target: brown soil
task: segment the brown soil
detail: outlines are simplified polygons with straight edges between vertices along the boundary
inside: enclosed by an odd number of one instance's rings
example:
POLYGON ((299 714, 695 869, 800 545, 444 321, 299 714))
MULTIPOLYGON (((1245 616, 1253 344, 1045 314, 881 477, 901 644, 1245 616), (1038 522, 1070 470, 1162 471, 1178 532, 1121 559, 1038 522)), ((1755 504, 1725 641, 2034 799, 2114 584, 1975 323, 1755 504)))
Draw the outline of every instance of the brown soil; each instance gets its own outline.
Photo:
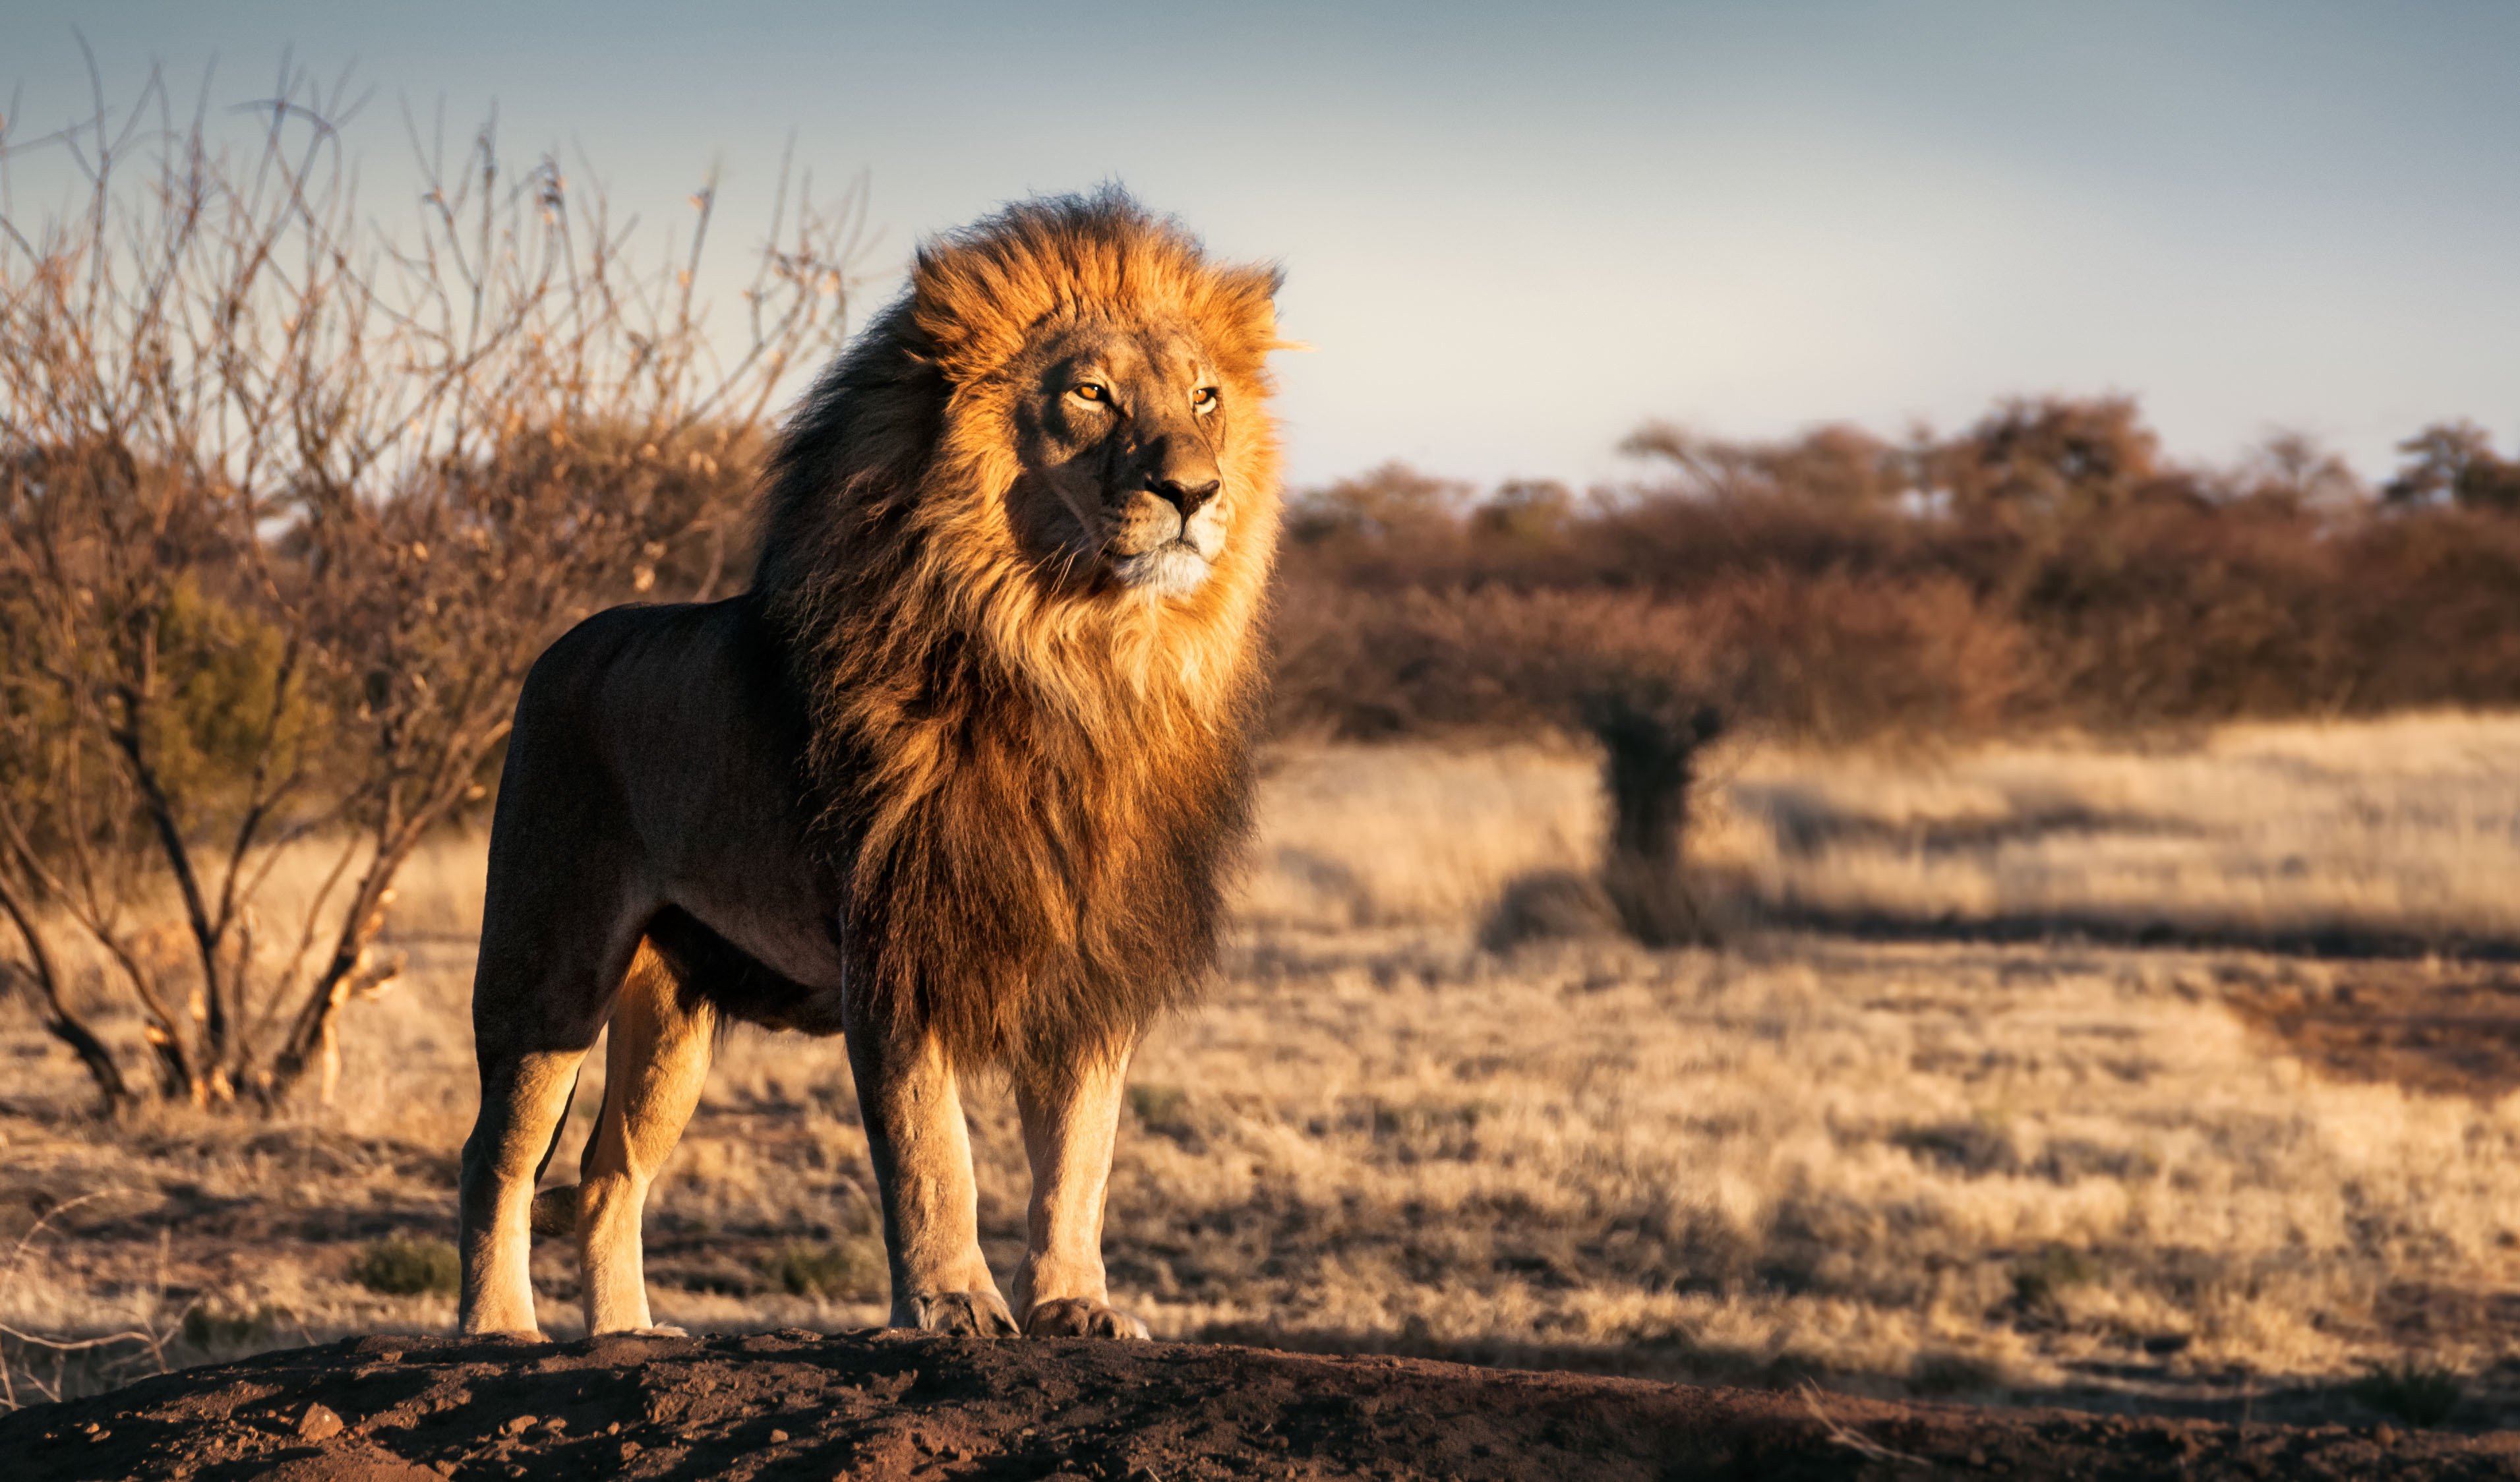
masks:
POLYGON ((2279 972, 2271 980, 2242 979, 2221 985, 2235 1012, 2325 1075, 2344 1080, 2392 1083, 2433 1094, 2463 1094, 2489 1100, 2520 1087, 2520 965, 2435 962, 2337 964, 2325 984, 2279 972))
POLYGON ((22 1481, 132 1478, 295 1482, 434 1482, 438 1478, 1107 1479, 1114 1482, 1238 1478, 1847 1478, 2004 1475, 2023 1477, 2505 1477, 2520 1475, 2520 1438, 2260 1425, 1886 1403, 1833 1395, 1687 1387, 1603 1377, 1484 1370, 1410 1359, 1319 1357, 1233 1347, 789 1332, 696 1339, 616 1336, 573 1344, 377 1335, 160 1376, 110 1394, 0 1416, 0 1470, 22 1481))

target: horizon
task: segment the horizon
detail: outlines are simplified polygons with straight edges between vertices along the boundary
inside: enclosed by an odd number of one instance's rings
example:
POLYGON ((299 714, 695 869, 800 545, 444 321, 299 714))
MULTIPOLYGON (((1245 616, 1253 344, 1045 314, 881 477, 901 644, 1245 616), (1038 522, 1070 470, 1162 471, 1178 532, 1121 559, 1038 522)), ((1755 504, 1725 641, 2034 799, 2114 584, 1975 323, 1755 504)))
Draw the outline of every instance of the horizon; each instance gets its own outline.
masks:
MULTIPOLYGON (((2520 421, 2520 181, 2506 167, 2520 142, 2520 10, 2471 3, 2391 15, 2338 6, 2133 7, 2098 16, 2023 15, 1996 5, 1839 2, 1792 11, 1607 6, 1543 18, 1488 5, 1423 19, 1295 6, 1264 13, 1125 9, 1042 14, 988 4, 908 15, 751 4, 698 18, 656 7, 442 10, 428 22, 276 2, 206 13, 165 5, 125 7, 86 31, 109 102, 127 107, 156 64, 180 105, 214 62, 213 108, 255 97, 285 52, 318 78, 350 73, 371 101, 352 132, 374 216, 408 178, 398 115, 442 113, 455 137, 494 107, 512 154, 584 154, 621 206, 672 231, 676 203, 722 160, 721 247, 758 236, 785 141, 824 187, 864 173, 875 242, 853 324, 893 293, 910 243, 1023 196, 1119 182, 1228 255, 1282 262, 1282 324, 1314 351, 1277 359, 1290 485, 1315 485, 1393 460, 1485 487, 1512 477, 1593 484, 1638 472, 1614 445, 1647 420, 1745 441, 1846 421, 1894 438, 1915 422, 1957 431, 2005 395, 2134 395, 2175 460, 2228 466, 2275 430, 2306 432, 2380 482, 2401 440, 2435 420, 2473 419, 2507 447, 2520 421)), ((24 0, 0 0, 0 85, 17 143, 84 113, 89 86, 73 26, 24 0)), ((43 161, 21 156, 19 187, 41 193, 43 161)))

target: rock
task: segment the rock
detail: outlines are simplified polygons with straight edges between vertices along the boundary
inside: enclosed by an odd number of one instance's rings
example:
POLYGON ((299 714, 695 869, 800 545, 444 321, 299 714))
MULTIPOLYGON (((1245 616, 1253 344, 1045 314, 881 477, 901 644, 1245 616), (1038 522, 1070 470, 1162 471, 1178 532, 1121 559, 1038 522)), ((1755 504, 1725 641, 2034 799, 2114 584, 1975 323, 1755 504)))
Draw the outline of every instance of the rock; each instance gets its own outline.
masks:
POLYGON ((298 1421, 296 1429, 299 1436, 309 1441, 320 1442, 339 1434, 344 1428, 344 1422, 337 1413, 318 1401, 309 1405, 298 1421))

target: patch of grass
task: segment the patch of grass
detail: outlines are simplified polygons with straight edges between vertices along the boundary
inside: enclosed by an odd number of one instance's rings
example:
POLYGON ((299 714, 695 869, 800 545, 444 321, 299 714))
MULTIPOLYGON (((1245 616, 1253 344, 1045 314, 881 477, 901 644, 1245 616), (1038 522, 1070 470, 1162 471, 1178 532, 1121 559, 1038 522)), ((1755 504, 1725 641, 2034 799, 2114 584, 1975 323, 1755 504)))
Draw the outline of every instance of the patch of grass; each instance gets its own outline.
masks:
POLYGON ((881 1298, 889 1288, 888 1271, 879 1240, 862 1236, 825 1243, 794 1241, 782 1247, 764 1263, 765 1275, 792 1295, 841 1300, 872 1300, 881 1298))
POLYGON ((202 1303, 185 1311, 181 1330, 184 1339, 197 1349, 211 1351, 258 1345, 272 1337, 286 1314, 266 1303, 248 1312, 202 1303))
POLYGON ((1920 1354, 1912 1366, 1908 1383, 1912 1392, 1918 1395, 1939 1397, 1982 1392, 1996 1387, 2002 1376, 1997 1367, 1985 1360, 1965 1355, 1939 1352, 1920 1354))
POLYGON ((2441 1424, 2455 1410, 2463 1396, 2463 1382, 2453 1370, 2410 1358, 2397 1365, 2367 1364, 2365 1375, 2351 1386, 2352 1395, 2370 1409, 2413 1426, 2427 1428, 2441 1424))
POLYGON ((1892 1133, 1888 1141, 1925 1162, 1971 1177, 2013 1173, 2020 1167, 2020 1158, 2008 1128, 1981 1119, 1904 1128, 1892 1133))
POLYGON ((1374 1100, 1371 1125, 1372 1140, 1405 1163, 1419 1160, 1462 1160, 1475 1158, 1479 1151, 1477 1130, 1494 1109, 1492 1105, 1480 1101, 1461 1102, 1433 1099, 1405 1101, 1374 1100))
MULTIPOLYGON (((2444 1378, 2404 1363, 2496 1352, 2520 1135, 2496 1100, 2411 1087, 2402 1101, 2282 1052, 2226 1005, 2248 992, 2293 1014, 2354 999, 2382 1020, 2505 1015, 2520 970, 2480 963, 2455 970, 2050 939, 2003 946, 1746 934, 1728 952, 1648 952, 1615 933, 1533 943, 1502 958, 1475 945, 1486 908, 1520 875, 1594 867, 1601 820, 1598 760, 1559 752, 1393 747, 1296 751, 1265 781, 1258 859, 1208 994, 1149 1036, 1134 1064, 1103 1247, 1116 1291, 1163 1335, 1296 1343, 1345 1329, 1359 1345, 1538 1364, 1564 1355, 1662 1377, 1786 1383, 1805 1371, 1876 1393, 1979 1389, 1958 1353, 2001 1365, 1993 1392, 2071 1386, 2101 1356, 2140 1366, 2163 1396, 2219 1405, 2239 1370, 2407 1431, 2444 1378), (2400 1285, 2443 1293, 2420 1339, 2371 1348, 2366 1333, 2393 1332, 2400 1285), (2362 1358, 2400 1364, 2352 1397, 2362 1358)), ((2272 911, 2357 921, 2358 896, 2318 894, 2319 879, 2367 868, 2409 912, 2453 869, 2460 929, 2501 933, 2520 904, 2471 912, 2460 900, 2520 900, 2520 838, 2507 828, 2520 776, 2520 715, 2211 733, 2172 750, 2088 745, 1916 758, 1754 753, 1713 785, 1701 860, 1811 902, 1891 914, 2170 912, 2236 877, 2272 911), (2126 816, 2140 800, 2148 831, 2120 835, 2056 821, 2126 816), (2275 849, 2315 862, 2302 881, 2256 869, 2275 849)), ((82 1215, 28 1247, 0 1320, 24 1331, 122 1331, 161 1280, 216 1355, 376 1324, 404 1302, 340 1279, 357 1241, 312 1272, 292 1262, 300 1209, 342 1221, 441 1206, 476 1101, 469 1024, 471 941, 415 940, 412 970, 345 1035, 341 1099, 320 1133, 167 1106, 97 1122, 83 1072, 31 1015, 0 1013, 0 1062, 12 1067, 0 1240, 13 1239, 68 1167, 89 1184, 170 1190, 164 1222, 82 1215), (289 1315, 261 1338, 248 1332, 265 1303, 289 1315)), ((719 1046, 702 1104, 649 1201, 649 1278, 661 1320, 708 1331, 872 1321, 885 1288, 864 1133, 843 1040, 742 1032, 719 1046)), ((1008 1273, 1024 1242, 1025 1146, 1003 1076, 966 1086, 984 1254, 1008 1273)), ((481 878, 478 834, 423 861, 449 923, 481 878)), ((537 1251, 542 1296, 568 1304, 576 1258, 560 1242, 537 1251)), ((2454 1424, 2482 1412, 2486 1379, 2467 1358, 2454 1424)), ((563 1159, 602 1100, 590 1081, 563 1159)))
POLYGON ((1436 1137, 1473 1131, 1492 1108, 1481 1102, 1452 1102, 1428 1100, 1396 1102, 1376 1100, 1372 1113, 1372 1134, 1380 1139, 1436 1137))
POLYGON ((2013 1305, 2023 1312, 2051 1313, 2058 1307, 2060 1295, 2065 1289, 2096 1280, 2101 1271, 2087 1253, 2060 1246, 2050 1246, 2012 1267, 2013 1305))
POLYGON ((456 1248, 447 1241, 426 1237, 408 1238, 397 1235, 367 1243, 353 1260, 349 1273, 350 1279, 373 1291, 387 1295, 408 1296, 429 1294, 454 1297, 460 1289, 460 1260, 456 1248))
POLYGON ((1185 1135, 1191 1130, 1188 1115, 1190 1099, 1186 1091, 1176 1086, 1139 1083, 1127 1086, 1126 1095, 1129 1107, 1139 1122, 1150 1132, 1177 1137, 1185 1135))

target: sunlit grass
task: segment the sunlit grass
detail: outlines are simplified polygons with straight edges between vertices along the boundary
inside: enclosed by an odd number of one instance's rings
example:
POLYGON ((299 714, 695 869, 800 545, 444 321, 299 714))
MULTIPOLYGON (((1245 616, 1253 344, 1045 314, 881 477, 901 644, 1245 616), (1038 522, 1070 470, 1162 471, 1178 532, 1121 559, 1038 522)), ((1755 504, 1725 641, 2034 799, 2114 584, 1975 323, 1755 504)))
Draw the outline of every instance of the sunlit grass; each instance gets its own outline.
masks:
MULTIPOLYGON (((2223 1006, 2234 985, 2331 992, 2349 966, 2226 951, 2034 945, 1874 945, 1762 929, 1760 913, 1788 898, 1936 917, 2062 909, 2264 925, 2353 919, 2378 928, 2498 933, 2520 912, 2520 847, 2510 831, 2520 721, 2433 717, 2364 727, 2237 729, 2147 753, 2063 742, 1925 760, 1737 751, 1720 759, 1700 856, 1734 893, 1725 948, 1657 953, 1603 937, 1482 951, 1481 917, 1518 876, 1586 867, 1599 824, 1590 761, 1570 751, 1332 750, 1289 753, 1271 772, 1242 909, 1206 1005, 1160 1026, 1138 1061, 1112 1190, 1107 1246, 1115 1290, 1162 1334, 1410 1351, 1936 1394, 2327 1381, 2430 1415, 2443 1386, 2367 1377, 2476 1374, 2504 1352, 2486 1301, 2520 1275, 2520 1101, 2322 1081, 2223 1006), (2457 1295, 2420 1334, 2392 1323, 2410 1292, 2457 1295)), ((75 1238, 34 1246, 0 1322, 40 1332, 101 1331, 195 1309, 204 1351, 452 1320, 440 1283, 376 1280, 378 1241, 443 1240, 452 1230, 452 1161, 473 1106, 467 1000, 479 841, 448 839, 404 881, 404 981, 349 1013, 338 1101, 266 1122, 157 1109, 115 1128, 82 1120, 76 1067, 12 1009, 0 1047, 15 1066, 0 1236, 45 1200, 114 1189, 75 1238)), ((739 1029, 724 1041, 700 1115, 652 1194, 648 1244, 657 1320, 698 1326, 867 1325, 882 1316, 865 1149, 841 1045, 739 1029)), ((984 1241, 1005 1278, 1021 1248, 1023 1163, 1009 1098, 984 1076, 972 1092, 984 1241)), ((569 1251, 537 1245, 547 1325, 576 1329, 569 1251)), ((553 1177, 563 1178, 601 1091, 591 1068, 553 1177)))

